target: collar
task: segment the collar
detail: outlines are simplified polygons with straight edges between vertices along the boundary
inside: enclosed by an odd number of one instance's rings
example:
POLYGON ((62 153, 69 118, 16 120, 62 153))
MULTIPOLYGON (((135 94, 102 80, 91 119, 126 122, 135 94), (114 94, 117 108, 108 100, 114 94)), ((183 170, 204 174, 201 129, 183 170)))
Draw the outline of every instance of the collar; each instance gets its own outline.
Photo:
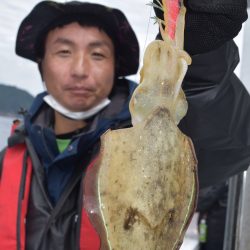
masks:
POLYGON ((83 154, 93 146, 99 139, 101 135, 109 129, 121 127, 121 124, 126 124, 130 121, 129 102, 134 90, 137 85, 133 82, 124 79, 120 79, 118 84, 113 93, 110 97, 111 101, 110 105, 109 105, 98 113, 94 118, 93 122, 89 130, 73 138, 69 148, 72 150, 67 150, 58 156, 58 151, 56 143, 56 137, 52 128, 53 123, 54 111, 44 102, 43 97, 48 94, 45 92, 40 94, 36 97, 30 110, 25 118, 25 128, 30 139, 40 157, 46 159, 46 165, 49 165, 56 160, 60 160, 65 157, 77 155, 79 151, 83 154))

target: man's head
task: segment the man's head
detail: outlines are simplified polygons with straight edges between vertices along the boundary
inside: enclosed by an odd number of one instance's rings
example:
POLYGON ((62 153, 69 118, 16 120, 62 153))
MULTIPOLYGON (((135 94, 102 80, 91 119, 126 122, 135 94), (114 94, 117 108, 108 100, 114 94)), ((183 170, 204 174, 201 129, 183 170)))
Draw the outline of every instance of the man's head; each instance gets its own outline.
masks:
POLYGON ((61 103, 65 107, 73 111, 80 111, 88 109, 94 106, 104 98, 108 96, 112 88, 115 77, 124 76, 136 73, 138 68, 139 56, 139 47, 135 34, 123 13, 117 9, 113 9, 97 4, 78 2, 57 3, 50 1, 43 1, 34 7, 30 14, 24 19, 19 29, 16 44, 16 53, 23 57, 37 62, 38 64, 49 93, 61 103))
POLYGON ((77 22, 73 22, 62 27, 51 30, 48 34, 45 43, 45 52, 41 63, 44 81, 46 85, 48 92, 65 107, 72 111, 82 111, 90 109, 98 104, 109 95, 113 86, 115 71, 115 49, 112 41, 105 32, 95 27, 80 26, 77 22))

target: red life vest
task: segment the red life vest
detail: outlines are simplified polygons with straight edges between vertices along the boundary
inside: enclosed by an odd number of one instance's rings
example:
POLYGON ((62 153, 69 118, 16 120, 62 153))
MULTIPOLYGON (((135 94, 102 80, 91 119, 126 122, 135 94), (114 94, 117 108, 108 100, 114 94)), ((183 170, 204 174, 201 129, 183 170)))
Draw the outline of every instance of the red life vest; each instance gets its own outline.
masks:
MULTIPOLYGON (((32 163, 30 158, 27 158, 27 164, 23 164, 26 150, 26 146, 24 144, 20 144, 13 147, 7 148, 3 161, 2 172, 0 182, 0 250, 25 250, 25 220, 27 213, 31 179, 32 173, 32 163)), ((80 234, 80 250, 100 250, 100 239, 95 229, 91 223, 87 213, 87 212, 82 208, 80 234)))

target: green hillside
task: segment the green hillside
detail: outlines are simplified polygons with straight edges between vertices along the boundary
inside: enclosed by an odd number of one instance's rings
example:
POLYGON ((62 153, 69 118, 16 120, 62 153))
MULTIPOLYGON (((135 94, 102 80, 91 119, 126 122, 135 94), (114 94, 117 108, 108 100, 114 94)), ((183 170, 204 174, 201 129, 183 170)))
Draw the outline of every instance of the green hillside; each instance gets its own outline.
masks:
POLYGON ((31 95, 27 92, 23 90, 19 89, 15 87, 9 86, 2 84, 0 84, 0 113, 6 115, 17 114, 20 110, 21 109, 25 109, 25 110, 29 109, 30 106, 33 100, 33 96, 31 95))

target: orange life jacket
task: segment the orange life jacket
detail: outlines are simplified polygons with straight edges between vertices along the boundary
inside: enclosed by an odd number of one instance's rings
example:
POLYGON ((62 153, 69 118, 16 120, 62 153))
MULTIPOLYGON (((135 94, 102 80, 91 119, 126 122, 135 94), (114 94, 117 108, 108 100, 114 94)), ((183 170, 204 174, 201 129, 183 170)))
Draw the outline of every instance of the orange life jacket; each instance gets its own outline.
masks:
MULTIPOLYGON (((25 220, 28 210, 28 204, 32 172, 32 164, 31 159, 28 157, 25 165, 24 162, 26 152, 26 148, 25 144, 20 144, 7 148, 3 161, 2 172, 0 182, 0 250, 25 250, 25 220)), ((88 216, 87 212, 82 207, 81 217, 79 246, 80 244, 80 250, 100 250, 100 239, 88 216)), ((88 166, 91 167, 92 163, 88 166)))

